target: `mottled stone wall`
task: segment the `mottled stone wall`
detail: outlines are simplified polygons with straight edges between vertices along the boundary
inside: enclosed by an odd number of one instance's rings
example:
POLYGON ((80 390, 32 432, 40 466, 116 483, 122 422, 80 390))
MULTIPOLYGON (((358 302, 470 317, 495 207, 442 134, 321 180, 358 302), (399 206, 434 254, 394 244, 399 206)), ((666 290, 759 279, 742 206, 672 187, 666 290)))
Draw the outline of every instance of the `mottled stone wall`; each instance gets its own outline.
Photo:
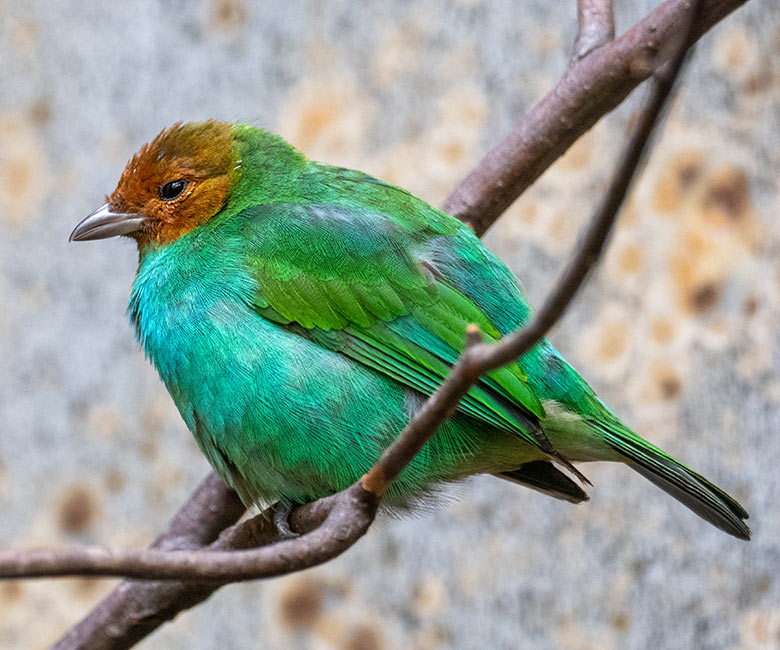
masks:
MULTIPOLYGON (((458 490, 459 501, 418 519, 380 523, 357 547, 327 566, 285 579, 229 587, 143 643, 146 648, 484 649, 747 649, 780 647, 780 511, 779 507, 780 351, 780 9, 776 0, 753 0, 705 38, 599 273, 551 338, 628 423, 735 494, 751 511, 755 540, 743 544, 708 526, 625 467, 589 466, 592 501, 577 508, 490 478, 475 479, 458 490)), ((435 204, 550 86, 565 66, 574 31, 575 3, 494 1, 251 3, 247 1, 0 2, 0 545, 89 543, 135 548, 146 545, 208 469, 165 392, 138 349, 124 313, 136 253, 128 242, 67 245, 70 228, 111 190, 129 154, 168 123, 209 117, 254 122, 279 131, 313 157, 364 169, 407 187, 435 204)), ((598 196, 628 125, 631 106, 624 106, 587 133, 493 228, 486 240, 521 276, 533 301, 540 301, 598 196)), ((68 580, 0 584, 0 648, 42 648, 111 588, 107 581, 68 580)), ((627 28, 654 3, 621 1, 617 9, 619 28, 627 28)))

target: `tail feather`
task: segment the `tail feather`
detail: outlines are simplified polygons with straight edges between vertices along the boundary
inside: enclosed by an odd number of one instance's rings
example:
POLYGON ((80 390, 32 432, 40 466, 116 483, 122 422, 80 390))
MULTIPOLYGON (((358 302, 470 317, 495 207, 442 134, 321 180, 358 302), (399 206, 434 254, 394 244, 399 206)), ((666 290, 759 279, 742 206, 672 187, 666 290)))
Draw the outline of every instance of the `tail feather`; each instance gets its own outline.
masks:
POLYGON ((724 531, 740 539, 749 540, 751 533, 749 528, 744 522, 749 516, 746 510, 733 498, 699 474, 691 470, 627 429, 613 429, 602 426, 607 444, 627 458, 628 464, 639 473, 682 503, 702 518, 724 531))

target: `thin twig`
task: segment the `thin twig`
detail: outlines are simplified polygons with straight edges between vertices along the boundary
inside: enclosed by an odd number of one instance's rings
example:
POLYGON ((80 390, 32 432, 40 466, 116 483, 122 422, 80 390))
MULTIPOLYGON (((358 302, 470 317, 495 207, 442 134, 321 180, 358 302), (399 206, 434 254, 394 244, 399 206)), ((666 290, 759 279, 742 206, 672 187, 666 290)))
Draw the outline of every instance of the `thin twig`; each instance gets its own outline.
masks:
POLYGON ((574 60, 583 58, 595 49, 613 40, 615 33, 615 26, 613 0, 578 0, 577 7, 578 30, 573 49, 573 56, 574 60))
POLYGON ((472 324, 467 327, 466 336, 466 347, 446 379, 415 414, 396 441, 388 447, 377 462, 361 480, 361 486, 381 497, 389 484, 397 478, 402 471, 420 450, 425 443, 444 421, 453 415, 460 400, 479 378, 464 362, 469 355, 482 341, 482 333, 478 326, 472 324))
MULTIPOLYGON (((685 19, 692 2, 688 0, 668 0, 627 32, 615 40, 593 51, 587 57, 571 63, 556 86, 516 124, 511 133, 497 146, 463 179, 444 203, 442 209, 470 225, 478 235, 482 235, 518 196, 536 180, 547 168, 604 115, 620 104, 636 86, 672 57, 673 51, 669 46, 687 23, 685 19)), ((701 0, 690 40, 698 39, 720 20, 748 0, 701 0)))
POLYGON ((25 578, 71 576, 117 576, 148 579, 223 583, 273 577, 311 567, 338 556, 364 534, 373 520, 378 504, 376 496, 356 484, 343 491, 302 508, 317 508, 328 511, 322 523, 310 532, 295 538, 270 544, 276 537, 275 525, 260 515, 232 529, 226 546, 232 549, 240 542, 240 547, 267 545, 249 550, 228 550, 217 552, 202 549, 169 551, 155 549, 121 552, 98 547, 54 549, 33 549, 0 552, 0 575, 4 578, 25 578))

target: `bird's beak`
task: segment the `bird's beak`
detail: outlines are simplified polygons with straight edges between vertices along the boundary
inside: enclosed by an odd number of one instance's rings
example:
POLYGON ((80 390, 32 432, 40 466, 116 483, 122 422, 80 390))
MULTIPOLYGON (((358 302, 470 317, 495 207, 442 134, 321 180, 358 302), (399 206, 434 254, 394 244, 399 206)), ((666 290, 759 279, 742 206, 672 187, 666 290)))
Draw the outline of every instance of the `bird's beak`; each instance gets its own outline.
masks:
POLYGON ((69 241, 96 240, 121 235, 125 235, 135 232, 140 229, 147 219, 144 215, 136 213, 120 213, 111 211, 107 203, 90 214, 77 225, 69 237, 69 241))

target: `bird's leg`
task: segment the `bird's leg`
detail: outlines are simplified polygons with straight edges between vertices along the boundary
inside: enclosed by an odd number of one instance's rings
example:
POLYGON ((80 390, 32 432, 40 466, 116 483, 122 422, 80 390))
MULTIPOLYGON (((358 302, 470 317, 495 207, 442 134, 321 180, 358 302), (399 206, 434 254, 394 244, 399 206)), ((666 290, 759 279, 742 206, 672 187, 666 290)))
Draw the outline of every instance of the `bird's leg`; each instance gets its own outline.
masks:
POLYGON ((289 517, 294 506, 288 505, 277 504, 274 514, 273 519, 279 533, 281 540, 295 539, 301 535, 296 533, 290 528, 289 521, 289 517))

